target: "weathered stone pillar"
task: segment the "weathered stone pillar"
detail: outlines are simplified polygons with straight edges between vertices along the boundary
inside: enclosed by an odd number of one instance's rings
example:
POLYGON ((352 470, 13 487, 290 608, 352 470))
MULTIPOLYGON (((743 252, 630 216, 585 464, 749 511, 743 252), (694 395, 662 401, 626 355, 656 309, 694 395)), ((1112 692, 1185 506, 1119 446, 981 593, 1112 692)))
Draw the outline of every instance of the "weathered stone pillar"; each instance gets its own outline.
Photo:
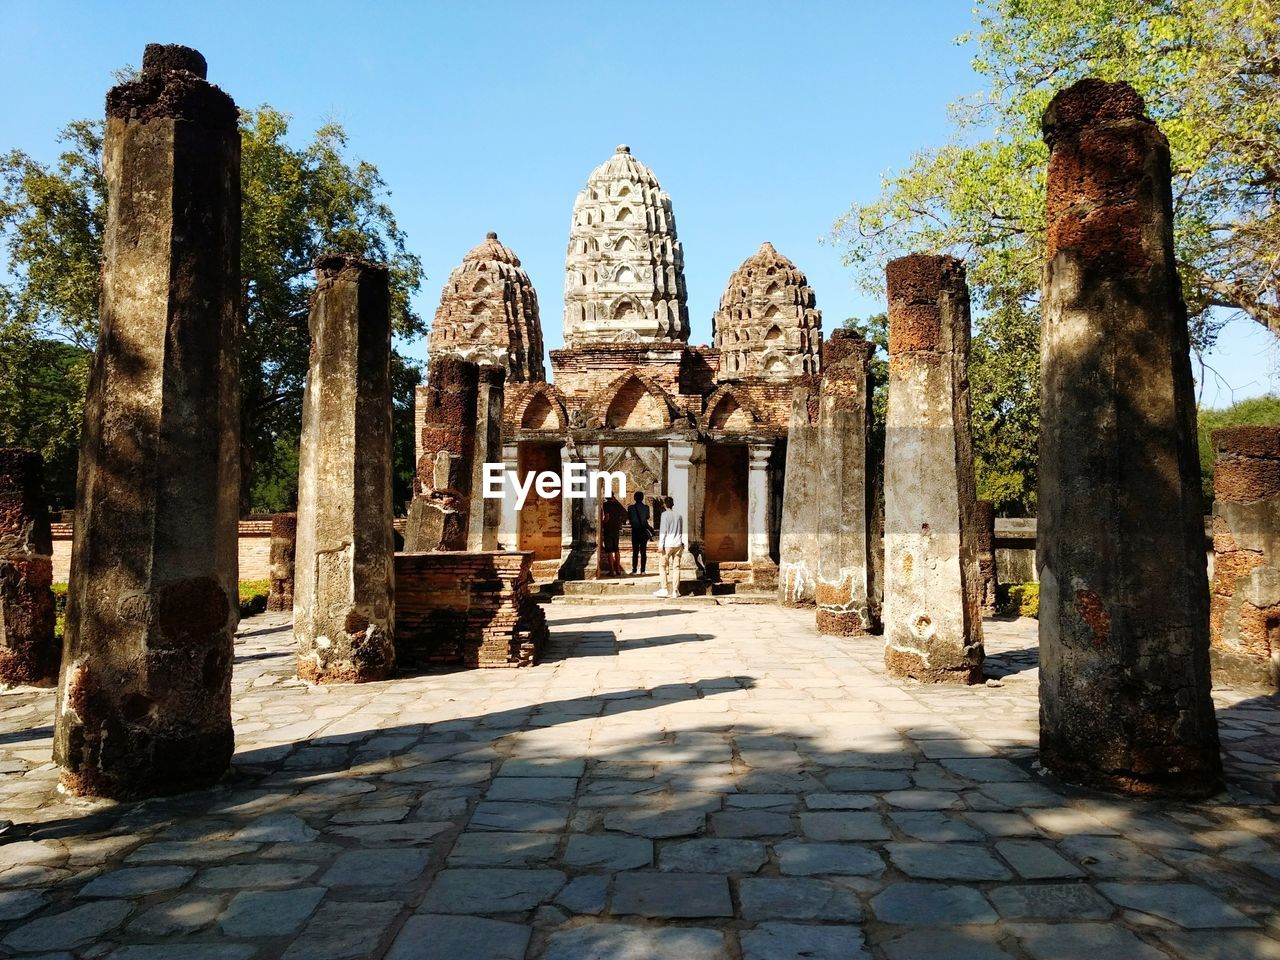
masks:
MULTIPOLYGON (((500 502, 501 516, 497 535, 498 549, 517 550, 519 545, 519 513, 516 508, 517 495, 511 484, 504 477, 503 490, 503 498, 500 502)), ((511 443, 502 445, 502 457, 504 473, 519 473, 519 444, 511 443)))
POLYGON ((484 497, 484 465, 488 462, 498 463, 503 461, 502 424, 505 372, 501 366, 485 365, 479 371, 474 422, 475 428, 471 458, 470 499, 468 514, 467 550, 475 552, 496 550, 498 529, 501 521, 503 503, 501 499, 484 497))
POLYGON ((52 591, 52 538, 43 489, 43 461, 38 451, 10 448, 0 450, 0 685, 52 684, 57 678, 61 652, 55 642, 55 603, 52 591))
POLYGON ((1215 454, 1213 526, 1215 556, 1210 619, 1212 679, 1225 684, 1280 686, 1280 425, 1229 427, 1212 432, 1212 443, 1215 454))
POLYGON ((394 547, 393 536, 389 286, 386 267, 337 253, 316 260, 317 285, 310 312, 311 358, 303 404, 299 478, 294 616, 298 677, 314 683, 362 682, 387 678, 394 668, 394 547))
POLYGON ((572 461, 584 464, 587 471, 586 496, 582 498, 563 498, 571 518, 572 566, 573 572, 571 576, 561 578, 586 579, 596 579, 599 570, 601 538, 599 529, 601 505, 601 498, 593 493, 589 479, 590 471, 600 469, 600 445, 595 443, 577 444, 570 457, 572 461))
POLYGON ((890 674, 930 682, 982 682, 983 638, 979 609, 975 524, 976 499, 970 433, 970 403, 967 373, 970 327, 969 296, 963 264, 953 257, 916 254, 891 261, 886 268, 890 330, 890 361, 885 460, 885 661, 890 674))
POLYGON ((476 423, 475 419, 480 370, 476 364, 451 356, 430 359, 427 382, 418 397, 422 425, 419 436, 420 456, 417 463, 416 494, 410 506, 405 535, 405 552, 466 549, 470 526, 469 512, 476 423))
POLYGON ((872 415, 867 373, 874 345, 848 331, 834 331, 824 350, 816 440, 816 581, 815 586, 816 626, 820 634, 857 637, 879 629, 880 613, 876 592, 869 524, 874 508, 874 489, 867 457, 872 415))
POLYGON ((1056 95, 1043 117, 1050 152, 1047 186, 1047 243, 1042 312, 1039 525, 1041 762, 1061 778, 1144 794, 1206 795, 1219 789, 1221 771, 1216 724, 1210 694, 1208 589, 1187 320, 1174 260, 1169 153, 1166 138, 1144 115, 1142 100, 1127 84, 1085 80, 1056 95))
POLYGON ((685 549, 681 557, 681 577, 691 579, 701 579, 704 575, 701 558, 703 543, 703 491, 705 483, 705 447, 701 443, 684 440, 667 440, 667 491, 675 503, 674 509, 684 517, 685 549))
POLYGON ((994 529, 995 517, 994 504, 990 501, 979 500, 976 504, 975 521, 976 544, 979 584, 979 605, 982 616, 991 616, 997 614, 997 589, 998 585, 995 552, 995 533, 994 529))
POLYGON ((773 452, 773 443, 749 443, 748 453, 748 557, 752 570, 752 585, 757 590, 773 590, 777 588, 778 578, 778 568, 770 553, 771 499, 770 482, 770 463, 773 452))
POLYGON ((297 513, 276 513, 272 518, 269 563, 269 589, 267 609, 271 611, 292 611, 294 603, 295 562, 297 534, 297 513))
POLYGON ((107 185, 99 340, 87 392, 77 484, 76 521, 53 755, 63 769, 62 785, 71 793, 133 798, 208 785, 223 775, 233 750, 230 698, 233 636, 238 616, 239 415, 237 361, 240 207, 240 146, 236 106, 226 94, 205 81, 205 58, 186 47, 148 45, 139 77, 108 92, 103 164, 107 185))
POLYGON ((817 493, 818 475, 816 426, 818 399, 816 388, 808 385, 794 388, 788 431, 779 550, 779 603, 784 606, 807 606, 813 604, 816 584, 817 520, 817 493))

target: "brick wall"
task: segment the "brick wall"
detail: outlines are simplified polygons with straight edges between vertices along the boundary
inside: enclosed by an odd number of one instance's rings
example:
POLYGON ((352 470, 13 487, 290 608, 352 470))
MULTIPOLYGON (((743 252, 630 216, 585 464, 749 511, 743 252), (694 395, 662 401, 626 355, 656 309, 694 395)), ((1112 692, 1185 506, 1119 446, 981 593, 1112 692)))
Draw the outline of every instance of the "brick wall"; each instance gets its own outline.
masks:
POLYGON ((410 668, 449 663, 470 667, 516 667, 534 665, 548 634, 543 611, 530 597, 532 552, 442 552, 400 553, 395 556, 396 594, 395 638, 397 662, 410 668))

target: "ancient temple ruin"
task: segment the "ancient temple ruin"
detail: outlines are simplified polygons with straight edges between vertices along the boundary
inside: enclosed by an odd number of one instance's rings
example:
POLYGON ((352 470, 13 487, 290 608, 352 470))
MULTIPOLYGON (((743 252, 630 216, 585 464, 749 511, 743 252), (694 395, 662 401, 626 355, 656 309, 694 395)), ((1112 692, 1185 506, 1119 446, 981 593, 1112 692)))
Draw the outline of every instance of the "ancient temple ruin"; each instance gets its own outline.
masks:
POLYGON ((503 367, 508 382, 544 381, 545 377, 542 334, 536 293, 515 252, 500 243, 496 233, 490 232, 485 241, 468 252, 446 282, 430 332, 429 353, 434 358, 450 356, 503 367))
POLYGON ((635 159, 626 145, 619 145, 614 155, 591 173, 573 208, 566 268, 564 304, 564 337, 569 346, 612 341, 686 341, 690 333, 683 268, 683 253, 677 235, 671 200, 649 168, 635 159))
MULTIPOLYGON (((534 374, 507 387, 503 418, 503 462, 506 470, 561 472, 567 463, 626 475, 628 496, 641 491, 658 514, 656 497, 670 494, 684 517, 687 546, 682 577, 696 584, 716 579, 771 589, 776 575, 783 472, 792 386, 800 377, 816 375, 820 370, 821 316, 804 274, 766 242, 731 278, 716 316, 716 347, 690 345, 682 253, 671 201, 654 174, 624 146, 591 173, 573 208, 565 275, 565 348, 550 352, 554 384, 534 374)), ((531 496, 519 511, 508 497, 496 539, 503 548, 532 551, 538 579, 592 579, 599 569, 598 501, 531 496)), ((542 340, 534 315, 526 315, 529 342, 542 340)), ((451 277, 440 310, 455 297, 451 277)), ((625 527, 621 552, 629 552, 625 527)))

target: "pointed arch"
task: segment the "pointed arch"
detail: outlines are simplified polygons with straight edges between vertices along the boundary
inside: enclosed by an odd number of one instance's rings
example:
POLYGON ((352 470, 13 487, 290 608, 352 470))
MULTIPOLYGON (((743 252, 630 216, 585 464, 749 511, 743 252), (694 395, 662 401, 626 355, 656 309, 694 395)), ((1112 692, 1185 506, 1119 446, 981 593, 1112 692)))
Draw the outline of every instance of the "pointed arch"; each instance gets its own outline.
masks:
POLYGON ((615 252, 622 252, 633 251, 637 249, 637 245, 631 236, 627 235, 623 235, 617 241, 614 246, 615 252))
POLYGON ((615 218, 616 222, 622 223, 631 221, 634 216, 630 207, 624 206, 619 209, 615 218))
POLYGON ((591 412, 591 425, 598 428, 632 430, 666 429, 670 426, 675 407, 665 390, 650 378, 632 369, 620 375, 590 398, 584 409, 591 412))
POLYGON ((629 263, 623 263, 616 270, 614 276, 614 281, 618 283, 635 283, 639 280, 635 271, 629 263))
POLYGON ((469 312, 471 316, 476 317, 487 316, 489 311, 487 302, 483 300, 480 300, 472 305, 469 312))
POLYGON ((611 320, 626 320, 644 317, 644 311, 640 304, 634 297, 624 296, 615 301, 611 309, 611 320))
POLYGON ((783 334, 778 324, 771 325, 765 334, 764 341, 767 343, 775 343, 783 339, 783 334))
POLYGON ((523 385, 511 395, 506 406, 504 430, 509 433, 517 430, 562 431, 567 428, 568 420, 563 394, 552 384, 540 382, 523 385))
POLYGON ((707 398, 704 412, 700 425, 703 430, 709 432, 749 432, 756 428, 761 421, 761 417, 755 404, 750 397, 735 384, 723 384, 707 398))

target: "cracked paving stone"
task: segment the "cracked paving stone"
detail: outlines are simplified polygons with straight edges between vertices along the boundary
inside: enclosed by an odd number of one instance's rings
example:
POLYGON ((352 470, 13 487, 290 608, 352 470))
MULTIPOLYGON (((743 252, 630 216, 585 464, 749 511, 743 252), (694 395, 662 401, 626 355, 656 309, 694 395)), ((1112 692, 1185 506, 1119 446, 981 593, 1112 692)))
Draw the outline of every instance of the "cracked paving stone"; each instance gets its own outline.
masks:
POLYGON ((44 892, 37 890, 7 890, 0 892, 0 921, 8 921, 17 920, 29 915, 44 905, 46 899, 44 892))
POLYGON ((1082 835, 1065 839, 1059 842, 1058 849, 1085 867, 1091 875, 1106 879, 1161 880, 1179 878, 1176 870, 1143 851, 1135 844, 1123 838, 1082 835))
POLYGON ((536 777, 500 776, 492 781, 485 795, 488 801, 520 801, 565 800, 573 798, 577 790, 577 780, 570 778, 536 777))
POLYGON ((909 876, 921 879, 952 880, 1003 880, 1012 878, 1011 872, 983 847, 975 844, 908 842, 891 842, 885 846, 893 864, 909 876))
POLYGON ((935 811, 895 811, 890 814, 890 818, 899 829, 916 840, 935 842, 971 841, 975 842, 985 840, 985 834, 954 816, 935 811))
POLYGON ((762 842, 743 839, 701 838, 667 843, 661 846, 658 856, 659 870, 690 872, 704 871, 719 874, 752 874, 763 865, 768 858, 767 849, 762 842))
POLYGON ((767 922, 740 934, 743 960, 862 960, 871 956, 865 949, 863 932, 853 927, 774 922, 767 922))
POLYGON ((203 889, 236 890, 259 887, 286 887, 298 884, 315 874, 318 865, 311 863, 251 863, 205 868, 196 879, 196 886, 203 889))
POLYGON ((862 921, 863 913, 853 890, 828 881, 803 878, 747 878, 737 882, 743 918, 752 922, 764 920, 827 920, 862 921))
POLYGON ((790 815, 766 810, 732 810, 712 814, 710 820, 712 829, 717 837, 732 838, 745 838, 786 835, 792 832, 792 819, 790 815))
POLYGON ((788 875, 808 876, 824 874, 865 876, 876 875, 884 870, 884 862, 875 850, 856 844, 813 842, 789 840, 775 845, 774 850, 778 857, 781 873, 788 875))
POLYGON ((651 865, 653 860, 653 842, 645 838, 607 834, 571 834, 563 858, 565 864, 578 868, 610 870, 627 870, 651 865))
POLYGON ((1046 841, 1016 840, 1001 840, 995 844, 998 853, 1009 862, 1021 877, 1028 880, 1080 877, 1085 875, 1083 870, 1061 857, 1046 841))
POLYGON ((138 897, 164 891, 176 891, 195 875, 195 868, 172 866, 152 867, 129 867, 102 874, 84 886, 78 895, 87 898, 92 897, 115 898, 138 897))
POLYGON ((329 887, 366 886, 398 886, 410 883, 417 879, 425 869, 429 855, 427 851, 415 849, 372 849, 368 850, 352 850, 342 853, 318 882, 329 887))
POLYGON ((1280 940, 1271 939, 1261 934, 1247 931, 1223 930, 1219 931, 1195 931, 1191 932, 1171 931, 1157 933, 1159 939, 1173 949, 1183 960, 1280 960, 1280 940))
POLYGON ((615 877, 611 912, 616 915, 630 914, 658 918, 732 917, 733 910, 727 877, 707 874, 647 873, 625 873, 615 877))
POLYGON ((607 897, 609 877, 600 875, 589 875, 575 878, 569 881, 556 897, 556 903, 572 913, 580 915, 597 915, 604 911, 607 897))
POLYGON ((319 832, 309 826, 299 817, 292 815, 275 815, 258 818, 231 836, 236 840, 250 842, 295 842, 304 843, 314 840, 319 836, 319 832))
POLYGON ((664 960, 728 960, 729 956, 723 934, 716 930, 687 927, 656 927, 596 923, 567 930, 556 931, 550 937, 542 960, 664 960))
POLYGON ((828 788, 833 792, 875 793, 889 791, 911 789, 912 783, 907 773, 893 771, 881 771, 860 769, 846 770, 828 770, 823 778, 828 788))
POLYGON ((3 944, 11 949, 28 952, 72 949, 94 941, 119 926, 130 912, 131 904, 123 900, 105 900, 85 904, 62 912, 37 918, 15 929, 4 938, 3 944))
POLYGON ((975 930, 927 930, 911 931, 879 945, 888 960, 983 960, 1012 960, 1011 956, 994 943, 995 928, 980 928, 975 930))
POLYGON ((1146 913, 1166 919, 1186 929, 1211 928, 1256 927, 1256 923, 1204 888, 1191 883, 1128 883, 1107 882, 1098 884, 1099 892, 1121 907, 1146 913))
POLYGON ((448 857, 448 866, 519 866, 545 862, 554 856, 560 837, 553 833, 491 832, 467 832, 459 836, 448 857))
POLYGON ((284 935, 295 932, 308 919, 327 891, 322 886, 274 891, 243 891, 235 895, 219 920, 220 928, 231 936, 247 938, 284 935))
POLYGON ((877 804, 877 798, 870 794, 848 793, 818 793, 805 796, 805 803, 809 810, 865 810, 874 808, 877 804))
POLYGON ((871 812, 845 811, 819 811, 800 814, 801 828, 804 835, 812 840, 825 841, 858 840, 862 841, 889 840, 891 835, 880 814, 871 812))
POLYGON ((890 885, 872 899, 871 910, 879 920, 891 924, 928 926, 995 923, 999 917, 979 892, 968 887, 914 882, 901 882, 890 885))
POLYGON ((226 903, 225 895, 193 893, 182 895, 163 901, 152 907, 130 921, 126 929, 131 935, 148 936, 165 936, 176 933, 190 932, 209 925, 222 913, 226 903))
POLYGON ((556 832, 566 828, 571 807, 566 803, 484 801, 478 805, 469 825, 470 830, 521 831, 537 831, 556 832))
POLYGON ((368 956, 371 944, 376 944, 401 911, 402 905, 399 901, 359 902, 325 901, 283 955, 282 960, 365 960, 368 956))
POLYGON ((531 932, 530 928, 520 924, 483 918, 435 914, 418 914, 408 919, 386 956, 386 960, 460 960, 467 957, 482 957, 486 960, 523 960, 531 932))
POLYGON ((1096 960, 1115 957, 1127 960, 1168 960, 1163 952, 1139 940, 1135 934, 1119 925, 1107 923, 1057 923, 1053 924, 1010 924, 1008 929, 1018 937, 1027 953, 1036 960, 1096 960))
POLYGON ((548 869, 470 868, 447 868, 436 876, 420 908, 421 913, 458 914, 474 913, 485 914, 527 911, 553 899, 565 884, 567 876, 561 871, 548 869))
POLYGON ((993 889, 988 894, 1003 919, 1034 920, 1106 919, 1115 912, 1115 908, 1103 898, 1089 885, 1077 883, 1002 885, 993 889))
POLYGON ((707 814, 699 810, 612 810, 605 816, 604 825, 607 829, 655 839, 695 835, 703 830, 707 814))

